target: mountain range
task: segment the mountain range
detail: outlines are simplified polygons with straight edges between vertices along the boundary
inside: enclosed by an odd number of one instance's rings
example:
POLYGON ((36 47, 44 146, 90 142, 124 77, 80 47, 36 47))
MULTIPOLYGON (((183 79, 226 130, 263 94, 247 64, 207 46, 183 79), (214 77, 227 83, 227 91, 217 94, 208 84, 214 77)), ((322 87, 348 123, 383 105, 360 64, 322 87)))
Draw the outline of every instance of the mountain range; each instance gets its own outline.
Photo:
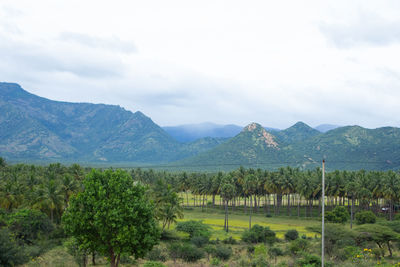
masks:
POLYGON ((305 168, 313 168, 320 165, 321 158, 325 158, 331 169, 398 169, 400 165, 400 129, 392 127, 373 129, 367 129, 357 126, 340 127, 332 125, 323 125, 315 130, 301 121, 284 130, 263 127, 255 122, 243 128, 235 125, 218 125, 209 123, 198 125, 189 125, 161 128, 148 117, 139 111, 133 113, 119 106, 87 103, 73 103, 54 101, 31 94, 14 83, 0 83, 0 156, 14 162, 60 162, 69 163, 76 162, 90 164, 125 164, 131 166, 144 165, 153 167, 162 165, 171 168, 178 168, 208 170, 231 169, 241 165, 252 167, 272 168, 289 165, 305 168))

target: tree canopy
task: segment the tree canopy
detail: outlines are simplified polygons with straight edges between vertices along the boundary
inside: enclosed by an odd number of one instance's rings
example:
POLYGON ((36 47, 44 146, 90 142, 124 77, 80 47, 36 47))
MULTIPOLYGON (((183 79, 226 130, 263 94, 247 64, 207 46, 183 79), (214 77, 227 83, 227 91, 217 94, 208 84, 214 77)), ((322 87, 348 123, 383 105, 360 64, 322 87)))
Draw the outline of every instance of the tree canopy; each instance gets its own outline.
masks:
POLYGON ((147 188, 139 183, 133 181, 131 177, 127 172, 120 170, 115 171, 111 170, 107 170, 103 172, 96 170, 92 170, 83 181, 84 190, 75 196, 71 197, 69 206, 63 216, 63 221, 67 232, 76 238, 81 247, 85 248, 95 247, 98 252, 108 256, 112 267, 118 266, 121 254, 129 253, 137 258, 142 257, 158 242, 160 233, 154 214, 154 206, 148 197, 147 192, 147 188))

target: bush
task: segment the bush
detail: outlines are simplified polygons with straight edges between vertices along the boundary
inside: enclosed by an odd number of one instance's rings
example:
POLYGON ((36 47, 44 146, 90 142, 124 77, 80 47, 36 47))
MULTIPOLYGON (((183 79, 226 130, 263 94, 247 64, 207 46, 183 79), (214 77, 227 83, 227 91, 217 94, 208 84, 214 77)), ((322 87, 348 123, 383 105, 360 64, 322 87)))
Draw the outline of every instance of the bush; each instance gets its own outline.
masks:
POLYGON ((375 214, 371 211, 362 211, 355 214, 356 221, 356 224, 360 224, 358 225, 365 224, 372 224, 376 222, 376 218, 375 214))
POLYGON ((296 262, 300 266, 317 267, 321 266, 321 261, 320 257, 315 255, 309 254, 304 254, 302 258, 296 262))
POLYGON ((292 230, 288 230, 285 234, 285 239, 286 241, 290 241, 298 239, 299 235, 298 231, 294 229, 292 230))
POLYGON ((64 244, 65 248, 66 247, 69 254, 72 255, 75 261, 79 267, 84 266, 86 266, 88 258, 87 256, 88 254, 88 250, 83 248, 79 246, 78 241, 74 238, 69 238, 64 244))
POLYGON ((158 261, 165 262, 167 259, 167 255, 165 251, 159 246, 155 246, 147 255, 146 258, 151 261, 158 261))
POLYGON ((237 240, 235 239, 231 236, 230 237, 223 240, 222 241, 223 244, 229 244, 233 245, 237 244, 237 240))
POLYGON ((210 231, 210 227, 207 225, 203 224, 203 222, 201 221, 189 220, 191 221, 179 222, 176 227, 176 230, 188 233, 190 238, 194 237, 195 236, 201 236, 208 237, 208 239, 211 235, 210 231))
POLYGON ((268 243, 272 245, 276 240, 275 233, 267 227, 263 227, 256 224, 249 230, 245 230, 243 233, 241 238, 244 242, 249 243, 257 243, 264 242, 268 243))
POLYGON ((204 251, 192 245, 182 245, 179 252, 179 257, 183 260, 187 262, 195 262, 199 260, 204 257, 204 251))
POLYGON ((344 261, 350 259, 352 259, 359 253, 360 249, 360 248, 353 246, 345 246, 338 254, 340 260, 344 261))
POLYGON ((278 247, 271 247, 268 251, 268 256, 269 254, 270 258, 275 260, 275 264, 278 256, 282 256, 283 255, 283 251, 278 247))
POLYGON ((170 230, 163 230, 161 234, 160 240, 167 241, 173 241, 180 240, 180 237, 178 236, 176 231, 170 230))
POLYGON ((195 236, 191 238, 191 243, 198 247, 202 247, 206 245, 207 243, 208 245, 209 239, 210 238, 203 236, 195 236))
POLYGON ((325 213, 325 218, 327 222, 340 223, 344 224, 349 218, 349 214, 346 208, 342 206, 338 206, 334 208, 333 211, 325 213))
POLYGON ((167 266, 161 263, 162 262, 152 261, 147 261, 149 262, 144 263, 143 267, 165 267, 167 266))
POLYGON ((249 265, 245 265, 247 266, 258 267, 269 267, 270 265, 266 258, 264 257, 266 256, 258 256, 253 259, 249 265))
POLYGON ((0 229, 0 266, 5 266, 5 267, 18 265, 24 263, 27 259, 23 252, 12 237, 12 235, 9 231, 8 229, 0 229))
POLYGON ((254 253, 255 249, 256 248, 252 245, 251 245, 247 247, 247 253, 250 254, 254 253))
POLYGON ((308 250, 309 246, 310 245, 308 240, 302 239, 296 239, 289 244, 288 248, 289 252, 293 255, 297 255, 301 253, 305 252, 308 250))
POLYGON ((19 239, 28 244, 32 244, 40 235, 46 235, 52 232, 54 228, 49 219, 47 215, 41 212, 36 210, 26 209, 21 209, 10 215, 8 221, 9 228, 15 235, 19 239))
POLYGON ((219 246, 217 247, 216 248, 214 254, 215 257, 221 260, 227 260, 231 257, 232 253, 232 249, 229 247, 223 246, 219 246))
POLYGON ((175 261, 178 257, 179 258, 187 262, 195 262, 199 260, 204 257, 204 252, 202 249, 198 248, 191 244, 174 243, 170 245, 169 250, 170 257, 175 261))
MULTIPOLYGON (((335 224, 325 224, 325 248, 327 255, 331 256, 335 254, 336 256, 338 250, 346 246, 355 246, 355 233, 349 229, 346 228, 341 225, 335 224)), ((321 234, 321 226, 313 226, 305 228, 308 230, 316 233, 321 234)))

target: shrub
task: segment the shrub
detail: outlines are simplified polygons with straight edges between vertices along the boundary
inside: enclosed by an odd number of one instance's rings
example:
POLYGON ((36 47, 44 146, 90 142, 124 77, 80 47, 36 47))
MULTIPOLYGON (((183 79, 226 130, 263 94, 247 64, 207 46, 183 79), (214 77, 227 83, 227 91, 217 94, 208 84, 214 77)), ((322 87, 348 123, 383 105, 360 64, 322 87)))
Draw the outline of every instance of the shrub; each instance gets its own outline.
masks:
POLYGON ((230 247, 222 246, 218 246, 215 251, 214 254, 215 257, 221 260, 227 260, 231 257, 232 253, 232 249, 230 247))
POLYGON ((277 258, 278 256, 282 256, 283 255, 283 251, 278 247, 271 247, 268 251, 268 256, 269 254, 270 258, 275 260, 275 264, 276 264, 277 258))
POLYGON ((326 221, 336 223, 340 223, 344 224, 349 218, 349 214, 346 208, 342 206, 338 206, 334 208, 333 211, 325 213, 325 217, 326 221))
POLYGON ((84 266, 86 266, 88 258, 87 256, 88 254, 88 250, 83 248, 79 246, 78 241, 74 238, 69 238, 64 244, 65 248, 66 247, 69 254, 72 255, 75 261, 79 267, 84 266))
POLYGON ((365 224, 372 224, 376 222, 376 218, 375 214, 371 211, 362 211, 357 213, 356 214, 355 216, 356 220, 356 224, 360 224, 358 225, 365 224))
POLYGON ((317 267, 321 266, 321 261, 320 257, 315 255, 305 253, 302 258, 296 262, 300 266, 317 267))
POLYGON ((208 261, 209 259, 210 255, 214 254, 216 250, 216 247, 212 245, 208 245, 204 247, 204 250, 207 254, 208 261))
POLYGON ((178 258, 179 258, 187 262, 195 262, 204 257, 204 252, 203 250, 198 248, 191 244, 173 243, 169 246, 169 252, 170 256, 174 261, 178 258))
POLYGON ((249 265, 245 265, 247 266, 258 267, 269 267, 270 265, 266 258, 264 257, 266 256, 258 256, 253 259, 249 265))
POLYGON ((251 245, 247 247, 247 253, 250 254, 254 253, 255 249, 256 248, 252 245, 251 245))
POLYGON ((180 247, 179 254, 179 258, 187 262, 195 262, 199 260, 204 257, 204 251, 192 245, 183 245, 180 247))
POLYGON ((146 258, 151 261, 158 261, 165 262, 167 260, 167 256, 165 251, 159 246, 155 246, 147 255, 146 258))
POLYGON ((195 236, 201 236, 208 237, 208 239, 211 235, 210 230, 209 232, 210 228, 208 225, 203 224, 203 222, 201 221, 189 220, 191 221, 179 222, 176 227, 176 230, 188 233, 190 238, 194 237, 195 236))
POLYGON ((0 266, 7 266, 5 267, 18 265, 24 263, 27 259, 27 257, 25 256, 20 248, 12 237, 12 235, 9 231, 8 229, 0 229, 0 266))
POLYGON ((305 239, 297 239, 291 242, 290 243, 288 247, 289 252, 293 255, 297 255, 308 250, 309 246, 309 241, 305 239))
POLYGON ((237 240, 235 239, 231 236, 230 237, 223 240, 222 241, 223 244, 229 244, 233 245, 237 244, 237 240))
POLYGON ((165 267, 167 266, 161 263, 162 262, 152 261, 147 261, 149 262, 144 263, 143 267, 165 267))
POLYGON ((265 257, 267 253, 267 250, 264 244, 259 244, 254 247, 254 254, 256 257, 259 256, 263 256, 265 257))
MULTIPOLYGON (((335 254, 338 250, 346 246, 355 246, 355 233, 349 229, 346 228, 341 225, 335 224, 325 224, 325 247, 327 255, 331 256, 335 254)), ((307 230, 321 234, 321 227, 319 226, 306 227, 307 230)))
POLYGON ((26 243, 31 244, 41 235, 46 235, 50 233, 54 228, 49 219, 47 215, 41 212, 36 210, 26 209, 21 209, 10 215, 8 221, 9 228, 15 235, 19 239, 26 243))
POLYGON ((241 239, 245 242, 248 243, 256 243, 265 242, 271 244, 272 244, 276 241, 275 232, 274 232, 267 227, 263 227, 256 224, 249 230, 245 230, 242 235, 241 239))
POLYGON ((286 241, 290 241, 298 239, 299 235, 298 231, 294 229, 292 230, 288 230, 285 234, 285 239, 286 241))
POLYGON ((343 254, 345 255, 346 259, 354 258, 359 252, 360 249, 358 247, 352 246, 347 246, 343 248, 344 253, 343 254))
POLYGON ((202 247, 206 245, 209 241, 208 237, 202 236, 195 236, 191 238, 191 243, 198 247, 202 247))
POLYGON ((160 240, 167 241, 173 241, 180 240, 180 237, 178 236, 176 231, 170 230, 163 230, 161 234, 160 240))

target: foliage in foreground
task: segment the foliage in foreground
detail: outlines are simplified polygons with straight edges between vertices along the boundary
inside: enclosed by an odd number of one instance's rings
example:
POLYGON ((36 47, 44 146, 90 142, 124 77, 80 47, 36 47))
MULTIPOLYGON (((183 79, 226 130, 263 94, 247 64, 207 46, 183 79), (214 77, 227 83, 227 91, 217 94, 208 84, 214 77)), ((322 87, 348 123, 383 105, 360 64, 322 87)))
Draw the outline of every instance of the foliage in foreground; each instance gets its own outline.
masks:
POLYGON ((83 180, 84 191, 71 198, 70 205, 65 212, 63 216, 63 222, 67 233, 75 237, 80 247, 97 251, 103 255, 107 255, 112 266, 118 266, 120 260, 121 254, 128 253, 136 257, 143 257, 158 241, 160 237, 160 232, 154 217, 154 206, 148 197, 146 188, 142 185, 138 183, 134 183, 128 173, 121 170, 114 171, 108 170, 103 172, 94 170, 83 180))

